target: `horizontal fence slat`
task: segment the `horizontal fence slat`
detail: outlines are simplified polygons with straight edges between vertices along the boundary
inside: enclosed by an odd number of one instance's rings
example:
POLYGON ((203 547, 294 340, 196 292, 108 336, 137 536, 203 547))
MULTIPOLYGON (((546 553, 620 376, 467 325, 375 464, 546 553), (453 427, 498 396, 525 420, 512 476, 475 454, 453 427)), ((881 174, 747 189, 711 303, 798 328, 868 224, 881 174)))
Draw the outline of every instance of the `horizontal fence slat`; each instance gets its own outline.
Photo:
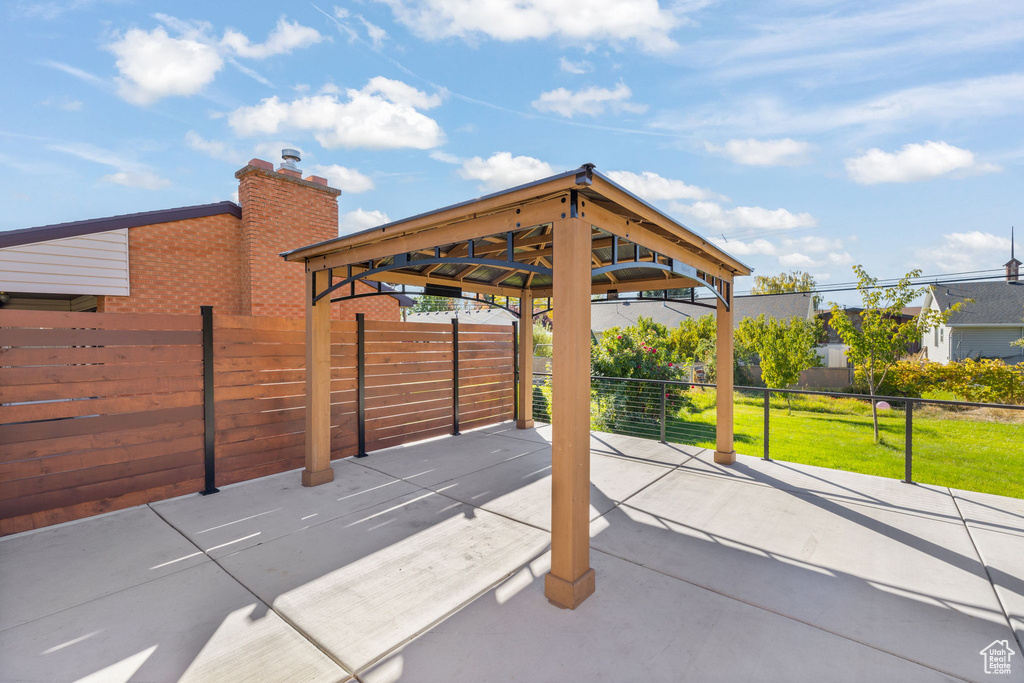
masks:
POLYGON ((191 377, 202 378, 202 360, 171 362, 155 364, 122 364, 60 365, 29 367, 0 368, 0 388, 14 385, 51 383, 66 384, 80 382, 126 380, 138 380, 159 377, 191 377))
POLYGON ((16 498, 0 500, 0 517, 12 517, 121 496, 134 492, 190 481, 199 481, 201 485, 204 468, 201 463, 175 469, 157 471, 119 479, 16 498))
POLYGON ((201 405, 187 407, 73 419, 6 425, 0 425, 0 445, 59 437, 73 436, 114 431, 136 427, 202 420, 203 410, 201 405))
POLYGON ((8 386, 0 385, 0 402, 8 403, 101 397, 130 396, 159 393, 198 391, 202 390, 202 381, 200 376, 186 377, 171 377, 152 377, 140 380, 119 380, 69 383, 65 384, 57 383, 32 384, 8 386))
POLYGON ((173 315, 155 314, 29 311, 22 311, 5 309, 0 311, 0 328, 76 328, 112 330, 202 330, 201 315, 173 315))
POLYGON ((0 451, 0 464, 24 460, 44 459, 54 456, 85 454, 105 449, 143 445, 181 438, 202 435, 204 429, 202 420, 165 423, 145 426, 134 426, 114 431, 90 433, 68 436, 57 436, 36 440, 5 444, 0 451))
POLYGON ((0 535, 16 533, 41 527, 75 520, 107 512, 114 511, 195 492, 203 489, 203 479, 198 477, 167 485, 149 488, 119 495, 110 496, 97 500, 51 508, 12 517, 0 517, 0 535))
POLYGON ((175 393, 140 395, 127 397, 90 399, 16 405, 0 406, 0 423, 7 424, 92 416, 123 414, 131 415, 138 411, 156 410, 197 406, 202 406, 202 391, 180 391, 175 393))
MULTIPOLYGON (((441 407, 445 407, 450 411, 452 408, 452 396, 450 392, 447 397, 432 398, 419 402, 409 402, 395 401, 390 404, 382 405, 373 405, 367 404, 367 420, 376 417, 390 415, 403 414, 441 407)), ((383 399, 378 399, 378 401, 383 401, 383 399)))
POLYGON ((112 363, 148 363, 193 361, 202 359, 202 347, 198 346, 174 346, 170 347, 156 346, 100 347, 46 348, 26 348, 0 349, 0 366, 20 367, 29 366, 55 366, 79 364, 112 363))
POLYGON ((60 347, 93 346, 103 347, 118 346, 143 346, 162 345, 169 346, 196 345, 202 342, 200 330, 120 330, 98 329, 4 329, 0 335, 0 345, 16 347, 60 347))
POLYGON ((437 342, 450 343, 452 336, 451 327, 447 327, 433 332, 411 331, 404 332, 394 331, 366 331, 365 336, 366 342, 437 342))

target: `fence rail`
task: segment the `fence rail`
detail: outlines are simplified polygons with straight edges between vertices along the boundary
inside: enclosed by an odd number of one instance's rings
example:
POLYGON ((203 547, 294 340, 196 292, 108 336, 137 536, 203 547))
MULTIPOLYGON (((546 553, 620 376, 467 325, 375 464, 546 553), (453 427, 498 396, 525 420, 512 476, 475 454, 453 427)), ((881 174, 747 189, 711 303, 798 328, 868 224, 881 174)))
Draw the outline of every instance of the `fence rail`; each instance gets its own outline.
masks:
MULTIPOLYGON (((1024 471, 1024 406, 895 396, 869 396, 839 392, 735 386, 734 399, 737 404, 735 430, 738 452, 770 459, 793 460, 897 477, 908 483, 918 481, 985 490, 987 478, 997 482, 1009 471, 1024 471), (874 442, 871 414, 871 401, 885 405, 880 414, 881 441, 874 442), (837 402, 798 406, 793 414, 793 402, 810 399, 842 399, 837 402), (925 475, 915 478, 915 459, 925 464, 925 475)), ((715 440, 714 384, 669 380, 654 380, 592 376, 592 428, 657 440, 713 447, 715 440)), ((550 422, 548 384, 550 373, 534 373, 534 419, 550 422)), ((1024 482, 988 487, 993 491, 1024 497, 1024 482)))
MULTIPOLYGON (((193 492, 216 492, 216 487, 301 467, 304 461, 305 417, 305 320, 221 315, 211 310, 189 316, 79 313, 1 310, 0 315, 0 535, 7 534, 193 492)), ((513 418, 514 366, 512 326, 454 325, 359 320, 331 322, 331 458, 338 458, 513 418), (359 333, 364 337, 364 353, 359 353, 359 333)))

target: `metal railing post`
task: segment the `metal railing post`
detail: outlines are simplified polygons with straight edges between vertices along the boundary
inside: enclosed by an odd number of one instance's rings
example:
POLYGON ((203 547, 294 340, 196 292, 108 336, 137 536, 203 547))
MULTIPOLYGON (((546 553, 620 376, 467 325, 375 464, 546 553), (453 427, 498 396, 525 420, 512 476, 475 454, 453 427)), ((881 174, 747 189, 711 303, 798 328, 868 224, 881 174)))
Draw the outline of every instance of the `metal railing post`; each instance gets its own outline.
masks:
POLYGON ((209 495, 219 491, 215 485, 216 468, 215 453, 215 438, 216 434, 215 415, 214 374, 213 321, 213 306, 201 306, 202 326, 203 374, 204 426, 204 488, 200 495, 209 495))
POLYGON ((357 329, 357 417, 358 449, 357 458, 366 457, 365 408, 365 318, 363 313, 356 313, 357 329))
POLYGON ((764 414, 763 419, 764 423, 763 427, 764 429, 763 446, 764 450, 763 455, 763 460, 770 460, 770 389, 766 388, 764 391, 764 414))
POLYGON ((458 340, 459 324, 458 317, 452 318, 452 328, 453 342, 452 341, 453 354, 453 435, 460 435, 459 380, 459 344, 458 340))
POLYGON ((913 483, 912 475, 913 455, 913 420, 914 402, 908 399, 905 406, 905 476, 904 483, 913 483))
POLYGON ((661 404, 660 411, 660 440, 662 443, 666 443, 666 409, 668 386, 664 384, 659 384, 661 404))
POLYGON ((518 421, 520 417, 520 406, 519 402, 520 384, 519 350, 518 329, 518 322, 513 320, 512 324, 514 372, 514 382, 513 386, 514 392, 514 410, 513 419, 518 421))

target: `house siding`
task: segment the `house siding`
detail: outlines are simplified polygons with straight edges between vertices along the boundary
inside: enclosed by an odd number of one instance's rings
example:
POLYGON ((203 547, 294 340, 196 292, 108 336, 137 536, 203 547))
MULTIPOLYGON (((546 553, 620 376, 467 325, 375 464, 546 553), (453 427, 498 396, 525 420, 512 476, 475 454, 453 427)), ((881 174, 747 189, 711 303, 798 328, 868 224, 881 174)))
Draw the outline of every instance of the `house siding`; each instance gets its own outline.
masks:
POLYGON ((95 295, 129 296, 129 262, 128 229, 120 229, 87 235, 21 245, 0 249, 0 291, 46 294, 95 295))
POLYGON ((1015 340, 1024 336, 1024 327, 955 327, 953 333, 951 355, 952 359, 958 361, 968 358, 992 358, 1001 359, 1009 363, 1017 363, 1024 362, 1024 349, 1009 345, 1015 340))

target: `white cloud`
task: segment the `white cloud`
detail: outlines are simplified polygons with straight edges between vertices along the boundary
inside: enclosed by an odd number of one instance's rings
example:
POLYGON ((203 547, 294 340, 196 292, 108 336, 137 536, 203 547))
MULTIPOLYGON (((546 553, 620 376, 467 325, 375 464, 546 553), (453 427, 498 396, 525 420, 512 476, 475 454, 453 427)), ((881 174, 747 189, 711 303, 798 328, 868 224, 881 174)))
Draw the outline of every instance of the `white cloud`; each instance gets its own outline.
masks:
POLYGON ((741 206, 730 209, 725 209, 715 202, 699 201, 689 205, 675 202, 669 207, 672 212, 683 215, 700 227, 716 230, 724 230, 740 228, 754 228, 772 230, 784 230, 817 226, 817 220, 809 213, 793 213, 783 208, 771 210, 756 206, 741 206))
POLYGON ((740 100, 728 107, 716 102, 697 109, 662 113, 652 124, 658 127, 673 130, 710 129, 736 129, 768 134, 814 133, 852 127, 888 129, 905 125, 919 126, 928 122, 945 122, 963 120, 978 121, 1017 112, 1024 103, 1024 72, 940 83, 900 90, 860 102, 822 107, 814 110, 800 111, 787 106, 778 99, 769 97, 753 97, 740 100))
POLYGON ((463 164, 463 159, 453 154, 438 150, 436 150, 429 153, 430 158, 443 163, 458 165, 463 164))
POLYGON ((297 22, 289 22, 285 17, 281 17, 275 27, 268 36, 266 42, 259 44, 253 44, 247 36, 233 29, 226 29, 221 42, 242 58, 263 59, 272 55, 287 54, 298 48, 304 48, 322 41, 326 38, 316 30, 302 25, 297 22))
POLYGON ((578 75, 590 72, 593 68, 591 63, 585 60, 583 60, 576 62, 568 60, 565 56, 560 58, 559 65, 561 71, 572 74, 578 75))
POLYGON ((784 239, 781 244, 787 249, 799 250, 811 253, 820 253, 838 250, 843 247, 843 241, 837 238, 833 239, 813 235, 809 235, 798 238, 784 239))
POLYGON ((820 264, 809 256, 798 252, 789 252, 784 254, 779 255, 778 260, 780 264, 785 267, 794 267, 803 268, 814 267, 820 264))
POLYGON ((355 210, 341 215, 339 219, 339 234, 342 235, 371 228, 388 223, 390 220, 386 213, 378 210, 365 210, 360 207, 355 210))
POLYGON ((648 106, 629 101, 633 94, 628 86, 621 82, 612 89, 593 87, 572 91, 565 88, 558 88, 552 91, 544 92, 530 105, 539 111, 556 113, 570 119, 577 114, 596 116, 604 114, 608 110, 614 112, 644 113, 648 106))
POLYGON ((329 149, 341 147, 354 148, 387 149, 404 148, 429 149, 443 144, 445 136, 438 123, 418 110, 431 108, 441 104, 440 96, 426 94, 400 81, 377 77, 370 80, 362 90, 347 89, 345 101, 333 94, 321 94, 285 102, 276 96, 262 100, 258 105, 240 107, 228 115, 228 123, 238 135, 259 135, 274 134, 283 129, 311 131, 319 143, 329 149))
MULTIPOLYGON (((133 28, 118 36, 105 48, 115 55, 119 76, 115 78, 120 96, 133 104, 147 105, 167 96, 190 96, 199 92, 214 79, 227 60, 243 73, 266 85, 270 82, 254 70, 235 61, 233 56, 254 59, 262 59, 272 55, 291 53, 295 49, 309 46, 325 39, 317 30, 281 18, 264 43, 254 44, 244 34, 229 28, 219 41, 212 34, 212 26, 206 22, 184 21, 165 14, 155 14, 161 25, 151 31, 133 28), (177 35, 171 36, 168 29, 177 35)), ((88 79, 91 75, 58 63, 48 63, 52 67, 88 79)))
POLYGON ((53 60, 40 60, 36 63, 40 65, 63 72, 90 84, 101 86, 108 86, 107 82, 103 79, 89 72, 65 63, 53 60))
POLYGON ((686 199, 690 200, 727 199, 707 189, 690 185, 681 180, 665 178, 654 172, 645 171, 640 174, 627 171, 612 171, 605 174, 612 180, 647 201, 674 200, 686 199))
POLYGON ((728 253, 736 256, 755 255, 775 255, 777 252, 777 247, 771 242, 763 238, 759 238, 751 241, 729 240, 712 237, 708 239, 728 253))
POLYGON ((65 143, 48 145, 47 149, 75 156, 86 161, 111 167, 120 170, 112 174, 101 177, 102 181, 115 183, 131 187, 154 190, 162 189, 171 186, 171 181, 161 177, 144 164, 139 163, 109 150, 104 149, 88 143, 65 143))
POLYGON ((225 142, 205 139, 195 131, 190 130, 186 133, 185 138, 186 144, 192 149, 202 152, 215 159, 233 163, 243 163, 245 160, 245 153, 232 147, 225 142))
POLYGON ((554 174, 552 167, 547 163, 531 157, 523 156, 514 157, 508 152, 499 152, 486 159, 475 157, 464 161, 458 175, 466 179, 483 181, 479 187, 481 191, 504 189, 537 180, 554 174))
POLYGON ((149 32, 139 29, 130 29, 116 41, 106 47, 117 56, 116 65, 121 75, 116 79, 121 97, 134 104, 147 105, 167 96, 175 95, 186 96, 195 94, 212 81, 225 62, 213 46, 192 38, 171 38, 162 26, 149 32))
POLYGON ((943 271, 961 271, 1000 267, 1009 257, 1011 243, 1009 238, 975 230, 968 232, 955 232, 942 235, 940 244, 935 247, 922 250, 921 254, 930 266, 924 266, 929 270, 934 270, 936 266, 943 271))
POLYGON ((722 146, 716 146, 710 143, 705 143, 706 149, 711 152, 723 155, 737 163, 758 166, 800 165, 808 161, 807 156, 812 147, 810 143, 797 141, 790 138, 763 140, 750 138, 729 140, 722 146))
POLYGON ((973 152, 941 142, 927 141, 922 144, 905 144, 897 153, 889 153, 877 148, 870 149, 862 156, 843 160, 849 177, 856 183, 868 185, 883 183, 906 183, 932 179, 955 171, 979 173, 992 172, 1000 169, 992 164, 976 162, 973 152))
POLYGON ((330 165, 321 165, 317 164, 310 167, 311 172, 328 179, 330 185, 351 194, 357 194, 374 189, 374 184, 371 178, 354 169, 347 168, 336 164, 330 165))
POLYGON ((44 106, 55 107, 67 111, 74 112, 81 111, 83 107, 83 102, 64 96, 57 96, 48 98, 40 103, 44 106))
POLYGON ((171 184, 170 180, 161 177, 150 171, 136 171, 134 172, 119 172, 101 177, 102 181, 110 182, 126 186, 150 190, 159 190, 169 187, 171 184))
POLYGON ((686 20, 677 10, 662 7, 657 0, 591 0, 585 3, 573 3, 562 0, 380 0, 391 7, 397 19, 415 33, 432 40, 454 37, 473 39, 481 36, 508 42, 530 39, 545 39, 553 37, 578 43, 605 41, 615 45, 631 42, 646 52, 664 52, 677 47, 669 33, 686 20))
POLYGON ((363 24, 372 43, 375 48, 380 48, 388 36, 387 32, 382 28, 372 23, 361 16, 358 17, 363 24))

